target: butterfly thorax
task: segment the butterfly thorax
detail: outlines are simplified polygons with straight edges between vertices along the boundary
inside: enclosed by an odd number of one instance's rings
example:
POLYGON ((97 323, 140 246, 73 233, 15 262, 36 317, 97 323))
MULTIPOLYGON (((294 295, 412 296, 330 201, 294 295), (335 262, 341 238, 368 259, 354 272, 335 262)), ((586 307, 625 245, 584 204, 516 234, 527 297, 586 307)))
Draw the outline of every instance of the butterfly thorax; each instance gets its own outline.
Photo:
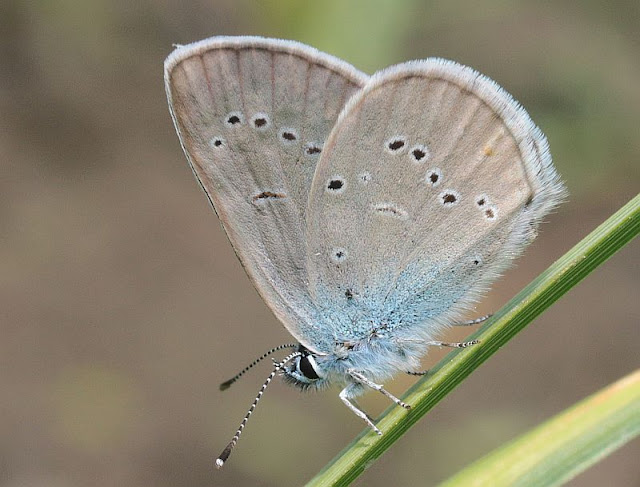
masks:
POLYGON ((289 363, 283 370, 283 377, 286 382, 303 390, 319 390, 333 384, 346 385, 354 382, 349 371, 359 372, 371 380, 384 381, 398 372, 417 369, 425 349, 421 345, 421 340, 402 340, 385 336, 374 335, 358 340, 337 342, 330 353, 322 354, 313 353, 300 344, 299 351, 303 354, 289 363))

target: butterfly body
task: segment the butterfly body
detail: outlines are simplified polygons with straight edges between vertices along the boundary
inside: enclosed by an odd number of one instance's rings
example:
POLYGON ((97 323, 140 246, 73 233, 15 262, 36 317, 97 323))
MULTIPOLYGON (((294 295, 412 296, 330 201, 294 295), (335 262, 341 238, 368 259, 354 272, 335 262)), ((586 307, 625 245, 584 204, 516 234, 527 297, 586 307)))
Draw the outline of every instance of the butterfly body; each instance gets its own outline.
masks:
POLYGON ((365 338, 356 340, 338 341, 327 355, 311 354, 315 362, 314 372, 318 379, 304 375, 292 374, 299 368, 297 361, 293 361, 288 368, 284 368, 284 375, 290 375, 292 385, 298 385, 303 389, 321 389, 334 384, 344 386, 355 381, 348 373, 352 370, 361 372, 371 379, 378 382, 384 381, 399 372, 416 370, 420 365, 420 359, 424 354, 424 345, 422 340, 405 341, 401 338, 385 336, 386 331, 381 332, 372 327, 370 334, 365 338))
MULTIPOLYGON (((261 296, 300 345, 278 365, 263 387, 280 371, 286 381, 303 389, 318 389, 334 383, 344 386, 339 398, 378 433, 371 420, 348 400, 371 387, 407 409, 407 405, 378 385, 398 372, 416 371, 423 355, 447 326, 455 324, 534 238, 539 222, 562 200, 565 190, 552 164, 545 137, 522 107, 492 80, 461 64, 436 58, 399 64, 368 77, 341 60, 299 43, 254 37, 216 37, 178 48, 165 61, 165 84, 172 117, 189 164, 217 213, 238 256, 261 296)), ((224 463, 247 419, 219 461, 224 463)))

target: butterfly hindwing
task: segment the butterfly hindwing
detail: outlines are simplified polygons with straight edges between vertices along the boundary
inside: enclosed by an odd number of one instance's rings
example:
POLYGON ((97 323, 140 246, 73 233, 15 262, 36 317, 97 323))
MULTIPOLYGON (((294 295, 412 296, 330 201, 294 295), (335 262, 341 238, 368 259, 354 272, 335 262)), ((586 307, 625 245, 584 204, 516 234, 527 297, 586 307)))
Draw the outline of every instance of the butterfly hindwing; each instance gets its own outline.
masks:
POLYGON ((307 258, 312 299, 337 340, 361 340, 374 328, 395 329, 394 337, 421 335, 428 340, 443 325, 470 305, 532 238, 537 224, 561 199, 564 191, 551 162, 544 137, 519 105, 494 82, 472 70, 452 62, 433 59, 402 64, 372 76, 364 89, 349 101, 327 141, 313 183, 307 213, 307 258))

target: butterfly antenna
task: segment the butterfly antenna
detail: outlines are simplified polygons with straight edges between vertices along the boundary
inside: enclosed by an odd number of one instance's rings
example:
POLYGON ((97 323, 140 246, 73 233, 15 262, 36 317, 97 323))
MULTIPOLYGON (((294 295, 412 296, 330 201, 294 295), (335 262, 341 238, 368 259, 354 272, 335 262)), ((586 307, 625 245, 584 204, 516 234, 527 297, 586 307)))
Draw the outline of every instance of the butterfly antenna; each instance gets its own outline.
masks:
POLYGON ((215 464, 217 469, 221 468, 227 460, 238 441, 241 434, 249 418, 253 412, 266 389, 279 370, 286 364, 295 358, 301 356, 302 352, 293 352, 278 363, 276 365, 274 369, 267 378, 258 393, 247 413, 243 419, 238 429, 230 442, 216 460, 215 464))
POLYGON ((253 367, 267 357, 276 352, 283 349, 292 348, 296 348, 300 345, 296 344, 284 344, 273 348, 266 352, 243 369, 240 372, 230 379, 220 384, 220 390, 226 390, 243 375, 253 367))

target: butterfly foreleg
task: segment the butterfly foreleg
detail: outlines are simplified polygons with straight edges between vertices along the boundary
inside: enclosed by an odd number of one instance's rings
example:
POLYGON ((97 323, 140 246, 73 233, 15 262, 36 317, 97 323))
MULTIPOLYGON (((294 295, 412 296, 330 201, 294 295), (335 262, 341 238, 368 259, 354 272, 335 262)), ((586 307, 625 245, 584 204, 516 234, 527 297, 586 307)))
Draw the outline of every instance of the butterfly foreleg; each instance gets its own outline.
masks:
POLYGON ((410 409, 412 407, 405 403, 395 396, 389 392, 381 385, 375 383, 367 378, 362 374, 354 370, 348 370, 349 375, 359 383, 367 386, 373 389, 378 391, 390 399, 398 405, 406 409, 410 409))
POLYGON ((351 384, 346 387, 339 393, 339 397, 343 402, 349 409, 366 423, 369 427, 379 435, 382 435, 382 433, 368 416, 368 415, 359 409, 350 401, 349 397, 353 388, 353 384, 351 384))

